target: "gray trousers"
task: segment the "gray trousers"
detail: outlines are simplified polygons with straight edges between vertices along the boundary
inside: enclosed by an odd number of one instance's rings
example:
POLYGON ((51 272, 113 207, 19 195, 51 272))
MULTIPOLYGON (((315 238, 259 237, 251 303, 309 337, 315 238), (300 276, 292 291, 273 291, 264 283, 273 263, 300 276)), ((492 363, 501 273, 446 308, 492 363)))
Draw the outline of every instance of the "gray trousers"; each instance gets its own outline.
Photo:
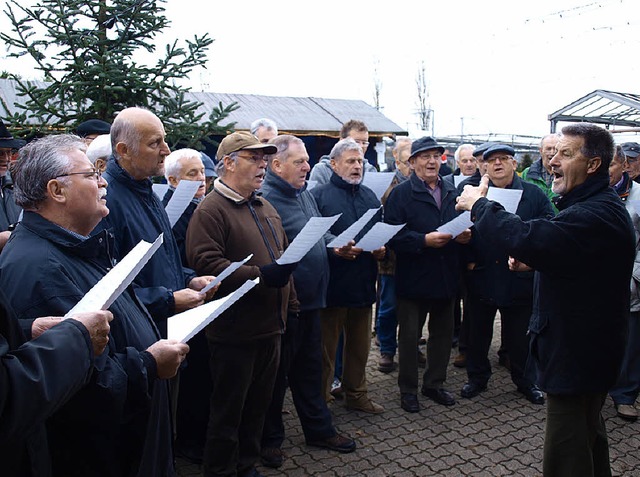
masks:
POLYGON ((439 300, 410 300, 399 297, 397 303, 397 317, 399 326, 398 339, 399 363, 399 371, 398 382, 401 393, 417 394, 418 386, 418 343, 428 314, 427 366, 423 378, 423 387, 435 389, 441 388, 446 378, 447 367, 449 362, 452 345, 454 320, 453 321, 454 298, 439 300))

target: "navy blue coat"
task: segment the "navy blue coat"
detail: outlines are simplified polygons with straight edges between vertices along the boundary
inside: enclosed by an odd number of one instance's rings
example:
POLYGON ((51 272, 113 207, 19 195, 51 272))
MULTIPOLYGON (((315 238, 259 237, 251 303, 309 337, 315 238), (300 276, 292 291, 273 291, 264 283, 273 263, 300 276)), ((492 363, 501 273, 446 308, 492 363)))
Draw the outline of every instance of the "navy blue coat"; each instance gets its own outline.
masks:
MULTIPOLYGON (((364 307, 372 305, 376 299, 376 292, 375 288, 377 273, 377 263, 371 253, 363 252, 354 260, 348 260, 338 257, 331 250, 329 254, 330 276, 327 297, 327 307, 364 307)), ((333 172, 329 183, 314 187, 311 192, 315 199, 321 214, 326 217, 342 213, 342 215, 331 228, 329 232, 334 237, 340 234, 361 217, 368 209, 381 207, 381 205, 374 192, 366 186, 349 184, 333 172)), ((355 239, 356 243, 377 222, 381 221, 381 212, 378 212, 355 239)))
POLYGON ((122 168, 115 158, 109 161, 104 177, 109 184, 106 199, 110 213, 98 225, 93 233, 106 229, 111 229, 116 237, 114 256, 118 259, 122 258, 142 240, 154 242, 160 234, 164 232, 164 242, 151 258, 135 279, 136 293, 159 325, 164 337, 166 324, 164 320, 175 313, 175 303, 172 292, 186 288, 189 282, 195 275, 193 270, 183 267, 178 247, 172 233, 169 221, 161 201, 153 192, 151 181, 147 179, 136 181, 122 168))
MULTIPOLYGON (((468 272, 468 292, 496 306, 532 305, 534 271, 516 272, 509 271, 508 262, 508 256, 503 249, 493 246, 493 234, 486 236, 479 232, 476 227, 472 227, 472 234, 470 258, 475 264, 475 268, 468 272)), ((524 221, 539 218, 551 218, 555 214, 550 201, 538 187, 524 181, 514 173, 512 184, 507 188, 524 191, 515 213, 524 221)))
MULTIPOLYGON (((290 244, 312 217, 322 217, 315 200, 310 192, 306 189, 306 185, 300 190, 294 188, 287 182, 271 172, 268 172, 261 189, 264 198, 268 200, 276 209, 281 218, 283 227, 290 244)), ((329 267, 326 243, 324 239, 319 240, 298 264, 293 274, 295 288, 301 311, 315 310, 326 307, 326 296, 329 279, 329 267)))
POLYGON ((8 172, 4 178, 0 178, 0 231, 7 231, 10 225, 17 223, 22 209, 15 203, 12 178, 8 172))
POLYGON ((0 305, 0 462, 3 477, 33 476, 44 477, 49 476, 51 472, 44 421, 87 382, 91 374, 93 359, 92 343, 85 327, 73 319, 67 320, 52 328, 33 341, 27 342, 16 319, 10 317, 0 305))
POLYGON ((425 244, 425 234, 435 231, 440 226, 454 219, 459 214, 455 209, 455 200, 458 195, 456 188, 449 182, 440 180, 442 201, 440 209, 422 181, 413 173, 408 180, 396 187, 391 193, 385 205, 385 222, 396 225, 404 223, 408 224, 390 240, 389 244, 396 254, 396 292, 398 297, 415 300, 453 298, 457 294, 460 270, 460 260, 461 246, 453 240, 441 248, 427 248, 425 244))
POLYGON ((554 218, 524 221, 516 215, 505 212, 500 205, 484 198, 478 200, 473 206, 472 217, 479 232, 490 237, 495 246, 535 269, 533 314, 530 322, 531 344, 531 357, 537 366, 539 387, 548 393, 573 395, 608 391, 617 380, 626 344, 629 312, 629 284, 635 253, 634 231, 627 211, 615 192, 608 186, 608 176, 592 177, 556 202, 560 212, 554 218))
MULTIPOLYGON (((175 475, 171 447, 172 440, 167 381, 157 380, 156 361, 146 349, 161 337, 151 317, 129 286, 109 308, 115 317, 111 323, 110 340, 106 351, 96 359, 90 382, 48 420, 47 425, 55 475, 74 476, 175 475)), ((34 212, 25 212, 23 220, 13 233, 0 257, 0 286, 7 302, 3 303, 15 318, 26 321, 29 326, 33 319, 43 316, 63 316, 104 276, 113 263, 113 236, 108 230, 84 239, 50 222, 34 212)))

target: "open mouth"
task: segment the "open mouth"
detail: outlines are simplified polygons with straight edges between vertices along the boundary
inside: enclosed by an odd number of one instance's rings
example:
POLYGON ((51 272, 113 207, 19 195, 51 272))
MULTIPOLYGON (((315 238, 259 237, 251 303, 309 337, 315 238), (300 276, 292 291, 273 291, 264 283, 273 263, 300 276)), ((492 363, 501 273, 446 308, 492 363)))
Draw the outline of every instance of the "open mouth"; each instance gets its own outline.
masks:
POLYGON ((107 194, 107 192, 106 188, 100 188, 98 194, 98 199, 101 200, 105 198, 107 194))

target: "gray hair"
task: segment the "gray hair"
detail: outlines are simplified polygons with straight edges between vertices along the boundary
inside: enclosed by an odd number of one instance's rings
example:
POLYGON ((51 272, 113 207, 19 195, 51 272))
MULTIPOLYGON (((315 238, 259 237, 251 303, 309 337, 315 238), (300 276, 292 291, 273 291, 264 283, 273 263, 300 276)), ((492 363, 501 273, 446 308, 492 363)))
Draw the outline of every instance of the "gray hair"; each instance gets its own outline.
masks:
POLYGON ((547 138, 554 137, 559 140, 560 138, 560 134, 556 133, 551 133, 546 135, 545 135, 541 138, 540 143, 540 147, 542 147, 543 143, 547 138))
POLYGON ((410 145, 413 141, 414 140, 407 136, 401 136, 396 139, 393 149, 393 151, 396 151, 400 149, 400 147, 406 144, 410 145))
POLYGON ((239 151, 235 151, 230 153, 222 158, 221 159, 215 166, 215 171, 218 176, 218 177, 222 178, 226 175, 226 170, 224 164, 224 157, 229 157, 233 162, 237 163, 238 159, 239 151))
MULTIPOLYGON (((111 137, 112 151, 115 157, 119 157, 115 146, 120 142, 124 143, 130 148, 133 155, 138 155, 140 143, 142 137, 141 133, 135 125, 123 115, 118 114, 115 119, 111 127, 110 134, 111 137)), ((148 110, 144 108, 137 108, 135 109, 148 110)))
POLYGON ((167 156, 164 163, 165 169, 165 177, 168 181, 169 176, 178 177, 183 160, 195 157, 202 161, 202 157, 200 152, 190 148, 182 148, 174 151, 167 156))
POLYGON ((266 118, 261 118, 252 122, 250 128, 250 132, 255 135, 260 127, 264 127, 268 130, 273 130, 277 136, 278 130, 277 125, 273 120, 266 118))
POLYGON ((338 160, 337 158, 341 156, 344 153, 351 150, 357 150, 362 154, 362 148, 356 143, 354 139, 348 137, 337 142, 333 147, 329 155, 330 160, 338 160))
POLYGON ((475 148, 474 144, 470 144, 466 143, 459 146, 454 153, 454 158, 457 164, 460 154, 462 150, 469 149, 473 152, 475 148))
POLYGON ((111 140, 110 134, 105 134, 96 137, 89 145, 85 153, 94 166, 97 159, 102 159, 106 161, 108 160, 112 153, 112 149, 111 140))
POLYGON ((299 144, 304 146, 304 141, 297 137, 292 135, 281 135, 272 139, 269 143, 275 145, 277 148, 277 152, 273 154, 267 155, 268 163, 270 168, 273 160, 277 158, 283 162, 287 161, 289 154, 288 150, 291 144, 299 144))
POLYGON ((36 210, 47 198, 47 184, 52 180, 70 172, 72 167, 69 153, 78 150, 84 152, 87 144, 79 136, 68 134, 46 136, 31 142, 19 150, 17 161, 12 164, 11 172, 14 183, 14 196, 17 204, 26 210, 36 210))

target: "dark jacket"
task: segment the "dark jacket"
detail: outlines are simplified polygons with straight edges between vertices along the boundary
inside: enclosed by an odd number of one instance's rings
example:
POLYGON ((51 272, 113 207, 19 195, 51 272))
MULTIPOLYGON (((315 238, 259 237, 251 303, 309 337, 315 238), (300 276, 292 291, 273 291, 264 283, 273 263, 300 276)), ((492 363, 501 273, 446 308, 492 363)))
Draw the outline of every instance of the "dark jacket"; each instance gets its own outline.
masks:
POLYGON ((408 224, 392 238, 389 244, 396 254, 396 292, 398 297, 409 299, 446 299, 456 297, 459 279, 461 246, 452 240, 441 248, 427 248, 425 244, 425 234, 435 231, 440 226, 450 221, 459 214, 455 210, 455 200, 458 195, 457 190, 448 182, 440 180, 442 201, 440 210, 422 180, 413 173, 409 180, 397 186, 390 195, 385 207, 385 222, 396 225, 404 223, 408 224))
MULTIPOLYGON (((371 253, 363 252, 354 260, 346 260, 329 251, 330 277, 327 296, 327 307, 363 307, 372 305, 376 299, 376 292, 375 288, 377 272, 377 264, 371 253)), ((310 192, 316 200, 320 213, 326 217, 343 214, 330 229, 330 234, 337 236, 345 230, 362 216, 368 209, 380 207, 380 202, 373 191, 366 186, 349 184, 333 172, 329 183, 314 187, 310 192)), ((377 222, 381 220, 380 211, 355 238, 356 243, 377 222)))
MULTIPOLYGON (((282 220, 282 224, 287 235, 289 242, 292 242, 311 217, 321 217, 315 200, 305 186, 300 190, 293 188, 290 184, 275 174, 268 172, 261 189, 263 195, 276 209, 282 220)), ((293 274, 297 297, 300 303, 300 310, 304 311, 320 309, 326 307, 326 295, 329 279, 329 267, 325 239, 320 239, 298 264, 293 274)))
POLYGON ((15 203, 12 178, 8 172, 3 178, 0 178, 0 231, 7 231, 10 225, 17 223, 22 209, 15 203))
MULTIPOLYGON (((468 292, 489 303, 496 306, 531 305, 533 294, 533 271, 517 272, 509 271, 508 262, 508 256, 503 249, 493 246, 493 235, 486 236, 479 232, 476 227, 472 227, 472 239, 470 243, 470 251, 471 259, 475 264, 475 268, 467 273, 468 281, 468 292)), ((524 191, 515 213, 524 221, 540 218, 553 218, 554 212, 550 202, 541 190, 534 185, 523 181, 514 173, 512 184, 506 188, 524 191)))
POLYGON ((116 259, 121 259, 142 240, 153 243, 160 234, 164 234, 163 243, 135 278, 136 292, 160 327, 161 331, 165 337, 166 318, 175 313, 175 302, 173 296, 173 291, 184 289, 195 275, 192 269, 183 268, 178 247, 172 233, 169 221, 161 201, 153 192, 151 180, 145 179, 137 182, 120 166, 117 159, 109 160, 104 176, 109 184, 106 198, 109 215, 102 220, 93 233, 111 228, 116 238, 114 255, 116 259))
POLYGON ((83 325, 71 318, 52 328, 33 341, 27 342, 16 319, 10 317, 0 305, 0 459, 3 477, 36 476, 47 477, 51 472, 44 421, 78 391, 89 379, 94 358, 89 333, 83 325))
MULTIPOLYGON (((188 204, 186 209, 172 228, 173 235, 179 250, 181 261, 183 267, 188 267, 185 246, 187 228, 192 215, 200 201, 194 199, 188 204)), ((162 200, 162 204, 166 208, 173 195, 175 188, 170 187, 165 194, 162 200)))
MULTIPOLYGON (((251 254, 252 258, 222 282, 216 296, 221 297, 233 292, 247 281, 261 276, 260 267, 272 263, 281 256, 288 242, 280 217, 273 206, 263 198, 255 195, 248 200, 241 197, 225 185, 220 179, 216 179, 213 191, 208 194, 195 211, 188 227, 186 244, 189 263, 198 273, 217 276, 233 262, 241 261, 251 254)), ((289 284, 282 288, 270 288, 262 281, 206 328, 207 339, 214 342, 239 343, 261 339, 283 333, 290 296, 293 292, 291 279, 289 284)))
POLYGON ((624 353, 627 333, 629 310, 629 283, 635 253, 633 227, 624 205, 609 186, 607 175, 591 178, 560 199, 557 204, 560 211, 553 219, 524 221, 517 216, 504 211, 500 205, 483 198, 477 201, 472 210, 472 218, 479 233, 491 237, 492 242, 506 253, 536 269, 534 287, 534 306, 530 324, 531 342, 531 356, 538 368, 539 385, 544 391, 555 394, 581 394, 607 391, 616 382, 624 353))
MULTIPOLYGON (((139 475, 175 476, 171 446, 171 432, 167 382, 156 380, 156 362, 146 349, 160 338, 157 327, 130 287, 120 295, 109 309, 114 315, 107 350, 96 359, 90 382, 50 418, 47 425, 55 476, 108 476, 139 475)), ((25 212, 23 220, 12 235, 0 257, 0 288, 8 302, 4 304, 15 318, 28 321, 43 316, 63 316, 102 278, 113 264, 113 233, 103 231, 84 239, 50 222, 34 212, 25 212)))

